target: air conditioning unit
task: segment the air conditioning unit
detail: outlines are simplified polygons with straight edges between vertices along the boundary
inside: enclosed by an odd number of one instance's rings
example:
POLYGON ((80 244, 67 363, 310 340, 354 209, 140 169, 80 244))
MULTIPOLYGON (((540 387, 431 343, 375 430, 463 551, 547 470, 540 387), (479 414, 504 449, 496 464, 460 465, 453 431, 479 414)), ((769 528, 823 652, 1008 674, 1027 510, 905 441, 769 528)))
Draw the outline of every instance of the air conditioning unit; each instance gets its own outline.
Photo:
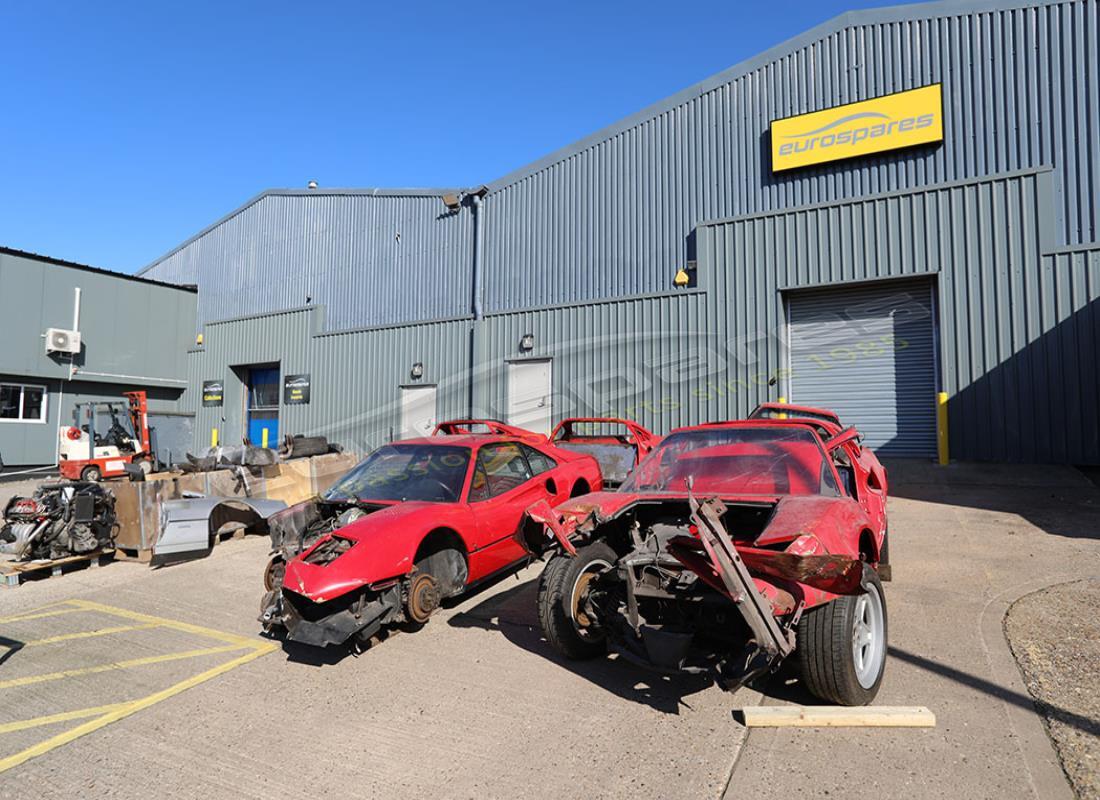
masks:
POLYGON ((81 349, 81 335, 79 331, 53 328, 48 328, 44 335, 46 353, 58 352, 63 353, 78 354, 81 349))

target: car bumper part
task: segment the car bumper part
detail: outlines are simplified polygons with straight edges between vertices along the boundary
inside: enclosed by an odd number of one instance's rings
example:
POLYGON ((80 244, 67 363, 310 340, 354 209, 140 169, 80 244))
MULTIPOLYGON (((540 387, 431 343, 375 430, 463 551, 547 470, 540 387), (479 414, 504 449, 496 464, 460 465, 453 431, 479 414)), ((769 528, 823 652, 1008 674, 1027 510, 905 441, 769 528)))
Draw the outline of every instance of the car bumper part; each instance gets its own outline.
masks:
POLYGON ((271 591, 265 595, 259 620, 268 628, 280 626, 286 629, 288 640, 314 646, 341 645, 354 637, 362 641, 374 636, 384 625, 399 620, 402 610, 400 585, 395 585, 381 592, 366 590, 322 603, 316 603, 297 593, 286 589, 271 591))

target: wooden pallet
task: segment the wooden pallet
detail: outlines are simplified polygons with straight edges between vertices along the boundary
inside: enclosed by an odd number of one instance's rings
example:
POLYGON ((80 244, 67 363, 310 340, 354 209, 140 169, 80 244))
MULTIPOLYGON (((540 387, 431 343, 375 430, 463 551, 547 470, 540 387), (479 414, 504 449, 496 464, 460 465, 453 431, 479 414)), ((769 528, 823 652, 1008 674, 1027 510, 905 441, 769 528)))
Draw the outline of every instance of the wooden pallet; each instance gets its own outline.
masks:
POLYGON ((61 576, 66 569, 87 566, 91 568, 96 568, 100 566, 101 560, 108 560, 113 557, 116 552, 112 549, 102 549, 91 553, 67 557, 59 559, 0 563, 0 580, 6 587, 17 586, 29 577, 48 577, 42 573, 48 572, 49 576, 61 576))
POLYGON ((135 561, 146 564, 151 562, 153 553, 151 549, 116 547, 114 552, 116 560, 125 561, 135 561))

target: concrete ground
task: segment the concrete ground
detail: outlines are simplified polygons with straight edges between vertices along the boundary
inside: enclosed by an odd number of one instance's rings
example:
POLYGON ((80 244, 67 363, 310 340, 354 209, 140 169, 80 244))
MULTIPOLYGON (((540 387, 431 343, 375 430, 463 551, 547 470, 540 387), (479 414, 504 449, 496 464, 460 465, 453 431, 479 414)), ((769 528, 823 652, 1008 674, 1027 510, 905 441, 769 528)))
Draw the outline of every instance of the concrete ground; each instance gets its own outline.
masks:
POLYGON ((1043 587, 1100 573, 1100 490, 1070 469, 902 465, 892 467, 891 533, 895 582, 887 585, 892 655, 878 703, 928 705, 939 718, 936 729, 766 730, 741 728, 732 712, 744 704, 800 701, 799 689, 778 677, 763 689, 729 695, 697 679, 652 676, 613 659, 578 664, 561 662, 540 639, 534 614, 534 566, 448 608, 418 634, 398 634, 358 657, 282 648, 258 636, 256 619, 266 544, 260 537, 221 543, 209 559, 157 570, 122 562, 0 591, 0 797, 248 797, 303 794, 313 797, 419 796, 773 797, 858 791, 863 796, 1068 797, 1071 792, 1001 630, 1005 612, 1013 600, 1043 587))

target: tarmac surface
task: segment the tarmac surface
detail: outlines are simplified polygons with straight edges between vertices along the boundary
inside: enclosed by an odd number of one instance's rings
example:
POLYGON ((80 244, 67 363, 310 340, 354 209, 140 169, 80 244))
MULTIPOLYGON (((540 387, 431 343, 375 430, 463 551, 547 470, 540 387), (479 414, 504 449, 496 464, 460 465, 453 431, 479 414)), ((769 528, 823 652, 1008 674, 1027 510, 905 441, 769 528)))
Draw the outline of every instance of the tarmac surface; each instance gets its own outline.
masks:
POLYGON ((743 705, 805 701, 797 686, 778 676, 757 692, 724 693, 701 679, 654 676, 615 659, 564 663, 541 641, 534 612, 535 565, 447 608, 418 633, 399 633, 360 655, 285 647, 261 636, 256 621, 267 542, 259 537, 220 543, 208 559, 155 570, 125 561, 0 591, 0 797, 342 797, 782 797, 844 793, 849 796, 1072 797, 1071 790, 1003 634, 1004 615, 1014 600, 1048 586, 1100 574, 1100 489, 1069 468, 942 467, 910 463, 891 466, 891 556, 895 580, 886 586, 892 651, 878 704, 927 705, 938 715, 935 729, 743 729, 732 712, 743 705))

